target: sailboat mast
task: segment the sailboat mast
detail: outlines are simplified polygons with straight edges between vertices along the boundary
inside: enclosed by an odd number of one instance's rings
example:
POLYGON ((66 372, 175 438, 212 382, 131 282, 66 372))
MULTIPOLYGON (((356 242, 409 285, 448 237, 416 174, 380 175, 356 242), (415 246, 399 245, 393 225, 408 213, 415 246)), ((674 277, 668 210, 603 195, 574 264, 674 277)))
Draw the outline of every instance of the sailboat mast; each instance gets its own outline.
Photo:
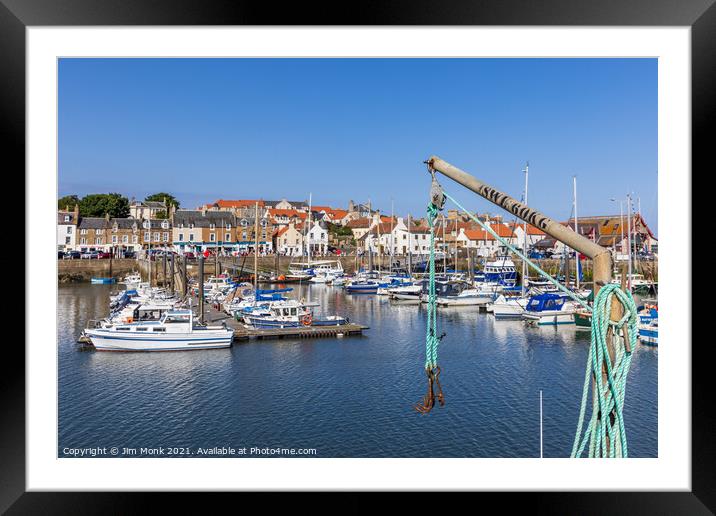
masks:
POLYGON ((412 215, 408 214, 408 268, 409 276, 412 277, 412 263, 411 242, 411 216, 412 215))
POLYGON ((309 208, 308 212, 306 233, 308 238, 307 243, 307 258, 308 268, 310 268, 311 256, 311 221, 312 199, 312 193, 309 193, 309 208))
MULTIPOLYGON (((527 264, 523 259, 522 264, 522 296, 524 297, 526 293, 527 281, 527 264)), ((525 175, 524 203, 526 206, 528 202, 528 189, 529 167, 529 162, 527 162, 524 170, 523 171, 525 175)), ((528 225, 526 220, 523 225, 524 234, 523 237, 523 253, 527 254, 527 239, 528 225)))
MULTIPOLYGON (((255 222, 254 226, 255 234, 254 257, 254 290, 256 291, 258 287, 258 244, 259 240, 258 235, 258 200, 255 204, 255 222)), ((199 288, 203 288, 201 284, 199 288)))
MULTIPOLYGON (((575 233, 579 234, 578 227, 577 197, 577 189, 576 174, 573 178, 573 195, 574 217, 574 227, 575 233)), ((579 252, 575 250, 575 268, 576 288, 579 289, 580 287, 580 281, 579 277, 580 269, 580 257, 579 252)))
POLYGON ((627 196, 627 234, 629 250, 628 251, 628 272, 627 285, 630 293, 632 286, 632 235, 632 228, 631 221, 632 223, 631 192, 627 196))
POLYGON ((447 246, 445 235, 446 229, 446 220, 444 215, 442 216, 443 236, 443 246, 442 244, 444 257, 443 262, 444 269, 443 270, 444 273, 447 274, 447 253, 449 249, 447 246))
POLYGON ((393 241, 393 231, 394 209, 394 202, 391 198, 391 215, 390 238, 390 250, 389 254, 390 258, 390 266, 389 270, 392 275, 393 263, 394 260, 393 255, 394 250, 393 246, 394 242, 393 241))

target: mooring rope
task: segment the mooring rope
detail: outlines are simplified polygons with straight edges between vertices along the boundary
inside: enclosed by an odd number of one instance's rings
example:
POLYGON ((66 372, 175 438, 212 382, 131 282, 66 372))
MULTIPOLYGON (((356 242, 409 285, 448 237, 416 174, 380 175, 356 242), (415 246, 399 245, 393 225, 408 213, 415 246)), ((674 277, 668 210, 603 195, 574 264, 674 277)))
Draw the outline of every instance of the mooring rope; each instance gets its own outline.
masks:
POLYGON ((431 202, 427 208, 427 218, 430 230, 429 280, 427 311, 426 356, 425 369, 433 369, 437 366, 438 348, 440 340, 437 335, 436 301, 435 280, 435 264, 434 241, 434 222, 439 212, 438 208, 431 202))
POLYGON ((623 291, 617 284, 610 284, 601 287, 595 299, 592 316, 591 339, 578 423, 571 458, 581 457, 588 443, 588 457, 628 457, 627 441, 623 417, 623 410, 628 374, 633 352, 637 344, 637 308, 631 293, 623 291), (611 307, 614 296, 624 306, 624 316, 617 322, 611 321, 611 307), (582 436, 590 382, 593 386, 591 419, 582 436), (613 364, 609 353, 608 342, 612 339, 614 353, 613 364), (607 385, 603 382, 603 375, 606 375, 607 385))
POLYGON ((424 414, 429 412, 434 406, 436 397, 433 388, 437 387, 437 399, 442 407, 445 403, 439 379, 440 369, 437 363, 438 359, 438 348, 441 340, 446 334, 437 335, 437 310, 435 280, 435 221, 444 204, 444 198, 442 194, 442 190, 433 172, 431 192, 431 200, 427 208, 427 218, 430 231, 429 280, 428 289, 426 345, 425 371, 428 378, 428 386, 427 393, 423 398, 422 403, 414 405, 415 410, 424 414))

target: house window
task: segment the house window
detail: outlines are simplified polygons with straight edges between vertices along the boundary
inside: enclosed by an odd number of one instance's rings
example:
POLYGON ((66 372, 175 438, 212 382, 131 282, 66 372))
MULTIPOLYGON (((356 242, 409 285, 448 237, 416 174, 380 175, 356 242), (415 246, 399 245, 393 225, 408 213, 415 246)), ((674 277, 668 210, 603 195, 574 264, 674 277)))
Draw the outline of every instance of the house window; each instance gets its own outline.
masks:
POLYGON ((117 235, 113 235, 112 238, 112 243, 114 244, 118 243, 118 239, 117 235))
POLYGON ((87 244, 87 242, 86 237, 85 239, 84 237, 80 239, 80 243, 83 245, 87 244))
POLYGON ((178 241, 182 241, 184 240, 184 236, 183 233, 179 233, 178 236, 178 241))
POLYGON ((104 233, 104 229, 97 229, 96 232, 98 234, 102 234, 104 233))
POLYGON ((215 224, 211 223, 209 227, 211 230, 215 229, 215 224))
POLYGON ((71 234, 72 232, 72 226, 67 226, 67 234, 71 234))
POLYGON ((168 242, 169 238, 169 236, 168 232, 164 232, 163 235, 163 240, 164 242, 168 242))
POLYGON ((149 229, 150 227, 150 221, 146 220, 143 222, 143 226, 145 229, 149 229))
POLYGON ((245 229, 242 233, 242 239, 245 240, 247 239, 247 232, 245 229))
POLYGON ((123 235, 122 238, 122 242, 126 244, 127 242, 128 244, 129 239, 128 235, 123 235))
POLYGON ((189 240, 190 242, 194 241, 194 234, 190 233, 189 236, 189 240))
POLYGON ((102 243, 102 239, 101 237, 97 237, 95 240, 95 244, 100 245, 102 245, 103 241, 102 243))
POLYGON ((137 235, 133 235, 132 238, 132 243, 138 243, 138 237, 137 235))
POLYGON ((231 242, 231 235, 230 233, 226 233, 225 236, 225 241, 229 242, 230 240, 231 242))
POLYGON ((87 229, 81 229, 80 232, 80 234, 87 234, 87 229))
POLYGON ((64 221, 67 222, 71 221, 70 220, 70 216, 69 215, 65 215, 64 217, 64 221))
POLYGON ((160 234, 157 232, 155 232, 154 235, 154 241, 159 241, 160 237, 160 234))
POLYGON ((210 233, 210 240, 211 242, 215 242, 216 240, 216 234, 214 233, 210 233))
POLYGON ((70 243, 71 238, 68 235, 65 240, 66 245, 67 244, 71 244, 70 243))
POLYGON ((227 230, 230 230, 231 228, 231 224, 226 224, 226 226, 225 226, 227 230))
POLYGON ((168 229, 169 225, 169 224, 166 220, 162 222, 161 227, 164 229, 168 229))
POLYGON ((144 235, 144 240, 145 242, 149 242, 150 240, 150 232, 145 232, 144 235))

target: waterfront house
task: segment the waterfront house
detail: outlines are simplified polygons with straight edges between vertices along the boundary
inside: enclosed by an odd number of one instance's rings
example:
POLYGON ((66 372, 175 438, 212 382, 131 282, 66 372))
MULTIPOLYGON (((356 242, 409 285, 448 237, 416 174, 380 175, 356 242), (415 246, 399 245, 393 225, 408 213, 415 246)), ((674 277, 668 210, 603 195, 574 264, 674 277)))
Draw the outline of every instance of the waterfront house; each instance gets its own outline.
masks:
POLYGON ((280 254, 291 256, 301 256, 304 252, 304 245, 303 224, 288 223, 290 224, 277 227, 272 236, 273 248, 280 254))
POLYGON ((314 220, 308 230, 308 242, 310 249, 312 255, 326 254, 328 250, 328 230, 325 222, 320 220, 314 220))
POLYGON ((58 210, 57 227, 56 231, 57 235, 56 242, 58 251, 68 251, 76 249, 77 237, 77 231, 79 220, 79 207, 76 203, 72 211, 68 206, 66 210, 58 210))
POLYGON ((366 252, 370 251, 382 255, 388 255, 392 252, 393 256, 404 256, 410 252, 414 255, 422 255, 429 254, 429 227, 412 224, 409 231, 404 218, 399 217, 391 223, 389 216, 386 221, 378 223, 379 217, 374 215, 374 224, 362 236, 357 239, 358 246, 366 252))
MULTIPOLYGON (((530 224, 527 224, 527 250, 531 249, 535 244, 546 237, 546 234, 541 230, 530 224)), ((522 249, 524 240, 525 232, 524 224, 518 221, 514 226, 513 230, 516 237, 516 246, 522 249)))
POLYGON ((142 220, 131 217, 125 218, 111 218, 107 215, 103 217, 81 217, 77 229, 77 242, 75 248, 81 251, 94 250, 100 250, 109 252, 118 251, 137 251, 143 248, 168 246, 171 233, 171 226, 169 220, 142 220))
MULTIPOLYGON (((208 249, 215 250, 222 254, 233 254, 252 251, 256 245, 255 218, 251 216, 238 216, 228 210, 177 210, 173 215, 172 244, 177 252, 201 252, 208 249)), ((272 251, 271 233, 273 232, 273 225, 267 217, 259 218, 258 231, 258 253, 267 253, 272 251)))

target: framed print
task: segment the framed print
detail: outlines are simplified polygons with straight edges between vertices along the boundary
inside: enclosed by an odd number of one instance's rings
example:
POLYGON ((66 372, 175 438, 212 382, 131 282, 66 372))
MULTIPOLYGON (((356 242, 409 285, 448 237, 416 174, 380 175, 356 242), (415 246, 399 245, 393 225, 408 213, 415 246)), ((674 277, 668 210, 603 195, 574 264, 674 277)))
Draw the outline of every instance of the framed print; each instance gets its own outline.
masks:
POLYGON ((12 347, 5 365, 2 508, 19 513, 43 510, 67 511, 82 498, 90 511, 133 510, 105 491, 530 491, 525 503, 551 503, 556 512, 594 513, 607 502, 633 512, 707 513, 714 508, 706 360, 691 342, 691 170, 705 160, 714 75, 716 9, 708 2, 626 4, 608 11, 601 5, 548 2, 551 10, 501 2, 490 6, 459 2, 445 8, 396 4, 346 15, 329 9, 319 18, 304 10, 269 13, 253 4, 157 7, 71 2, 61 9, 51 3, 2 1, 3 131, 25 175, 25 348, 12 347))

